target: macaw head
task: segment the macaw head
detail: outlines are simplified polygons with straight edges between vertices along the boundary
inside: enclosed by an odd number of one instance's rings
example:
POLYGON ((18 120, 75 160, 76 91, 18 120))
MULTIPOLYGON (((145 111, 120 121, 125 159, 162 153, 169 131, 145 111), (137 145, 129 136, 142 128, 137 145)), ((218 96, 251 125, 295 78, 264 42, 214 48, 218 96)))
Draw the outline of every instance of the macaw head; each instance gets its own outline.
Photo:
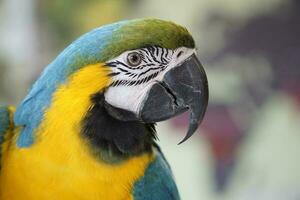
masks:
MULTIPOLYGON (((75 104, 77 97, 88 95, 91 101, 87 112, 91 111, 101 101, 103 108, 112 118, 128 123, 137 121, 144 124, 153 123, 169 119, 186 111, 190 111, 190 123, 188 132, 182 142, 189 138, 196 130, 204 116, 208 102, 208 86, 205 71, 197 58, 194 40, 186 29, 171 22, 155 19, 139 19, 120 22, 98 28, 84 35, 74 42, 59 55, 48 67, 33 87, 30 93, 17 110, 15 120, 19 124, 25 127, 19 139, 20 144, 26 144, 25 140, 30 143, 27 132, 33 131, 43 119, 45 108, 51 107, 51 102, 59 100, 59 96, 54 94, 61 85, 73 85, 69 82, 70 77, 79 77, 84 71, 88 71, 91 67, 97 70, 105 70, 104 79, 91 71, 81 82, 77 82, 76 86, 87 84, 92 85, 103 80, 106 84, 101 84, 88 93, 80 93, 70 101, 75 104), (36 111, 34 118, 29 114, 36 111)), ((95 115, 93 121, 99 120, 95 115)))
POLYGON ((189 138, 196 130, 205 113, 208 101, 208 86, 205 71, 196 56, 195 44, 193 39, 186 29, 173 23, 159 20, 144 20, 131 23, 121 29, 119 36, 121 39, 115 41, 125 47, 114 55, 109 55, 110 59, 105 62, 107 66, 111 68, 112 82, 104 93, 105 99, 107 103, 108 111, 112 116, 124 121, 139 120, 145 123, 150 123, 162 121, 173 117, 185 111, 190 111, 190 124, 188 132, 182 142, 189 138), (128 114, 128 110, 132 115, 128 114))

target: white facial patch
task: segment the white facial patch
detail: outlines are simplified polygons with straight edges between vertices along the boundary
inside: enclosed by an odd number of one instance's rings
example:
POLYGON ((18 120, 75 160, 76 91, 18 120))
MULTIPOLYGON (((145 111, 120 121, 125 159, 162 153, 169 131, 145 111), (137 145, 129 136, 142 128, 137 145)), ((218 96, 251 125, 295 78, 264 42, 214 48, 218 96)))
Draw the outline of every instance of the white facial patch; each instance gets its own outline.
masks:
POLYGON ((153 84, 160 82, 168 71, 186 60, 190 56, 195 53, 195 49, 193 49, 182 47, 172 50, 154 46, 149 47, 125 52, 116 58, 109 61, 106 63, 112 68, 112 78, 113 82, 104 95, 107 102, 113 106, 131 111, 137 114, 141 104, 146 97, 153 84), (140 65, 132 66, 128 63, 128 55, 133 52, 141 57, 140 65))

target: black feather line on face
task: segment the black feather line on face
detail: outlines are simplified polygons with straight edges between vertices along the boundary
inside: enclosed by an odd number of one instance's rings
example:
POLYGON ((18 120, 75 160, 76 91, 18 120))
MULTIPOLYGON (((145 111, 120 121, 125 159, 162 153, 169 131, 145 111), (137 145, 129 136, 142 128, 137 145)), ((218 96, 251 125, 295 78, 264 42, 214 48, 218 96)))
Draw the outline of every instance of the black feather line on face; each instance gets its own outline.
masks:
POLYGON ((110 76, 112 77, 113 76, 119 75, 121 73, 119 72, 113 72, 108 75, 110 76))
POLYGON ((127 86, 131 86, 135 85, 134 86, 149 82, 152 79, 156 78, 158 76, 159 72, 163 70, 163 69, 161 70, 156 72, 148 76, 138 80, 132 80, 134 81, 128 80, 117 80, 111 83, 110 86, 111 87, 122 86, 120 85, 124 86, 126 85, 127 86))
POLYGON ((161 63, 156 59, 155 53, 154 55, 155 52, 154 51, 154 47, 150 48, 153 49, 153 50, 150 50, 150 53, 153 61, 157 63, 161 63))
POLYGON ((174 53, 172 52, 174 51, 163 48, 156 46, 150 46, 140 49, 134 51, 141 55, 142 63, 138 66, 131 67, 125 62, 118 60, 113 61, 106 64, 108 66, 113 66, 114 72, 109 75, 116 77, 113 82, 110 86, 114 87, 119 86, 133 86, 143 84, 148 82, 158 76, 158 74, 166 69, 170 61, 169 55, 174 53), (125 75, 125 78, 121 77, 125 75), (152 73, 148 75, 148 73, 152 73))
POLYGON ((138 155, 145 152, 152 152, 152 146, 156 137, 155 124, 146 124, 142 122, 138 121, 129 121, 127 122, 116 119, 109 114, 104 106, 105 102, 104 94, 102 92, 94 95, 91 99, 93 104, 87 113, 82 123, 82 127, 81 132, 84 139, 87 139, 91 147, 93 153, 102 160, 109 163, 117 163, 126 159, 132 156, 138 155))

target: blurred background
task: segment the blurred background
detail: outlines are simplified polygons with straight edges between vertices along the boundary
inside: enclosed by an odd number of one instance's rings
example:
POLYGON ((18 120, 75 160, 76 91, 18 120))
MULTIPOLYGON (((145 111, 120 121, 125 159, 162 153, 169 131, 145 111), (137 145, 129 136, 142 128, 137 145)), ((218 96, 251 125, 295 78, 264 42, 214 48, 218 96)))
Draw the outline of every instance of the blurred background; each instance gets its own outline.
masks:
POLYGON ((79 36, 93 28, 119 20, 146 17, 155 17, 174 21, 187 27, 196 40, 199 56, 208 74, 210 90, 210 103, 205 120, 197 134, 183 145, 177 145, 187 130, 187 116, 183 115, 173 120, 159 124, 158 128, 160 143, 171 164, 183 200, 300 200, 300 0, 127 0, 0 0, 0 105, 10 104, 17 105, 27 93, 31 85, 43 69, 70 43, 79 36))

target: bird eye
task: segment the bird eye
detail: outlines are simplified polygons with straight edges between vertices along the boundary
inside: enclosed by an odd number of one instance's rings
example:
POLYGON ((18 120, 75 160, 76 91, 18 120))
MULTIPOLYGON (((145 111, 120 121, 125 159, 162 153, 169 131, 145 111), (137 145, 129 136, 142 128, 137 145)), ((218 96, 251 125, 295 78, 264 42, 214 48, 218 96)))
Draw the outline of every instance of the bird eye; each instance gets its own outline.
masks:
POLYGON ((127 57, 127 62, 130 66, 134 66, 134 67, 139 65, 142 61, 142 59, 139 53, 135 52, 131 52, 133 53, 129 53, 127 57))

